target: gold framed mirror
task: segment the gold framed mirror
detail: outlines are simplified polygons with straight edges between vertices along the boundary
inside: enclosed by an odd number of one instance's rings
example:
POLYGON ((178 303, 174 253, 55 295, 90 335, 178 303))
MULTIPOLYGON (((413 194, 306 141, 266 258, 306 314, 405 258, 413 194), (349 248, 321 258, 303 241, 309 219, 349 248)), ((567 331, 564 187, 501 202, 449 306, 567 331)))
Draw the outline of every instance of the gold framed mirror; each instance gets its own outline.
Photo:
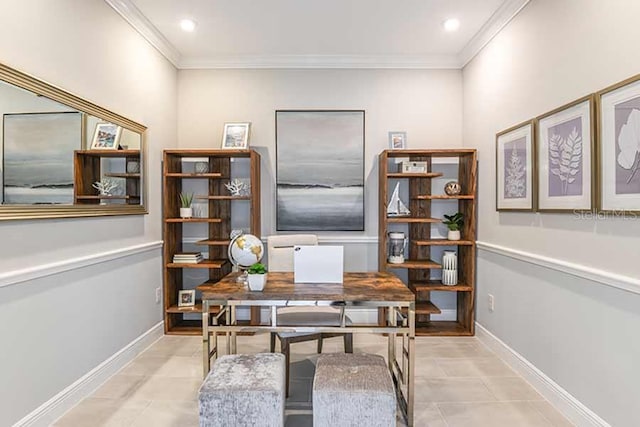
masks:
POLYGON ((0 64, 0 196, 0 220, 9 220, 147 214, 147 177, 145 135, 146 127, 38 79, 7 66, 0 64))

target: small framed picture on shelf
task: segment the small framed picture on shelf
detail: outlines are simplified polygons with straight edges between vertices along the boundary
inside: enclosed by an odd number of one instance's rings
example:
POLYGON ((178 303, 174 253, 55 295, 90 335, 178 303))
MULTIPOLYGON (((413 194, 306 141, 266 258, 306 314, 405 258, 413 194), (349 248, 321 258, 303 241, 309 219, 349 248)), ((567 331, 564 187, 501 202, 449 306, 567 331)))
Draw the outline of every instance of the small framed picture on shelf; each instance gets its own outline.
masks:
POLYGON ((403 132, 397 131, 390 131, 389 134, 389 149, 406 149, 406 132, 402 131, 403 132))
POLYGON ((251 123, 247 122, 243 122, 241 123, 225 123, 222 142, 222 149, 247 149, 248 147, 251 123))
POLYGON ((122 131, 122 127, 111 123, 97 123, 90 149, 107 150, 118 150, 120 138, 122 131))
POLYGON ((538 201, 537 206, 539 211, 560 212, 590 211, 594 205, 593 165, 595 145, 595 118, 594 97, 589 95, 540 116, 537 120, 538 125, 536 139, 538 178, 538 201))
POLYGON ((532 211, 534 207, 534 182, 533 178, 534 162, 534 126, 533 121, 527 121, 498 133, 496 137, 496 211, 532 211))
POLYGON ((640 212, 640 75, 631 78, 598 92, 600 120, 599 125, 599 175, 599 210, 607 212, 640 212))
POLYGON ((178 300, 178 306, 181 307, 186 307, 195 306, 195 290, 181 290, 179 291, 178 300))

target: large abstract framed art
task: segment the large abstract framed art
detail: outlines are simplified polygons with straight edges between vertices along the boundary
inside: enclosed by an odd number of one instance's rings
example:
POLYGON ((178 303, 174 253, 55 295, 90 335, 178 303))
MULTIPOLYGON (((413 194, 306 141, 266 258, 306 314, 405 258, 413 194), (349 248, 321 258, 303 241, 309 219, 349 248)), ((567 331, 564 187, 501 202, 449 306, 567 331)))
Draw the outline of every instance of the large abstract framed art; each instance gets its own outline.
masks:
POLYGON ((538 123, 536 138, 538 177, 538 201, 537 206, 539 211, 566 212, 588 211, 594 207, 595 192, 593 168, 595 139, 595 116, 594 97, 589 95, 545 114, 536 119, 538 123))
POLYGON ((534 181, 533 177, 534 163, 534 126, 532 120, 502 131, 496 135, 496 210, 501 211, 532 211, 534 207, 534 181))
POLYGON ((277 209, 276 222, 278 231, 364 231, 364 110, 278 110, 276 114, 276 175, 277 209))
POLYGON ((597 97, 600 108, 599 169, 599 209, 603 211, 640 211, 640 75, 629 79, 598 92, 597 97))

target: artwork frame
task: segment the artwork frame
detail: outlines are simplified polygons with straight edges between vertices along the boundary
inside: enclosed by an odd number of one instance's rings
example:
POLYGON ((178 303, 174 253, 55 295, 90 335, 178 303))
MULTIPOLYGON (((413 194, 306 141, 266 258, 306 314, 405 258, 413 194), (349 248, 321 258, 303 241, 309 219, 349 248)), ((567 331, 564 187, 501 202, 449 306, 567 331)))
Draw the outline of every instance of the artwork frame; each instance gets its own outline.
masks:
POLYGON ((598 115, 597 174, 597 208, 599 212, 614 213, 628 212, 640 213, 640 160, 640 137, 634 125, 640 124, 640 74, 608 87, 596 93, 596 103, 598 115))
POLYGON ((120 148, 120 144, 119 144, 122 132, 122 127, 112 123, 106 122, 96 123, 96 126, 90 147, 91 150, 117 150, 120 148))
POLYGON ((540 212, 587 212, 593 210, 595 203, 596 176, 595 172, 596 120, 595 95, 591 94, 564 105, 540 116, 536 120, 537 209, 540 212))
POLYGON ((407 133, 404 131, 391 131, 388 133, 389 141, 389 149, 393 150, 402 149, 407 149, 406 145, 407 133))
POLYGON ((222 139, 222 149, 247 149, 249 145, 249 140, 251 128, 251 122, 230 122, 224 124, 224 127, 222 139))
POLYGON ((54 111, 52 112, 17 113, 3 113, 2 128, 1 178, 2 194, 0 201, 4 204, 49 204, 74 204, 73 191, 73 151, 83 148, 83 141, 85 118, 83 113, 76 111, 54 111), (35 162, 38 167, 30 166, 30 162, 35 162))
POLYGON ((178 306, 181 307, 190 307, 195 306, 195 290, 179 290, 178 295, 178 306))
POLYGON ((276 231, 365 231, 365 226, 365 159, 365 110, 275 110, 276 128, 276 231))
POLYGON ((536 196, 535 163, 535 137, 536 129, 534 120, 529 120, 506 129, 496 134, 496 211, 511 211, 530 212, 535 211, 536 196), (521 159, 524 154, 525 159, 523 164, 521 159), (511 149, 511 156, 506 152, 511 149))

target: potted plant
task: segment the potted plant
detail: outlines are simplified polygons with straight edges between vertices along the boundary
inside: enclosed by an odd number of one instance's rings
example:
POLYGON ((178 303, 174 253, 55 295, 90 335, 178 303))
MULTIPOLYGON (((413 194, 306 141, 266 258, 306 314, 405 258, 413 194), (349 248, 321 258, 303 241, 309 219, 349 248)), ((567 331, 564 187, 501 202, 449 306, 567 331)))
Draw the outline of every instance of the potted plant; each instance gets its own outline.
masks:
POLYGON ((447 237, 448 240, 461 240, 461 235, 460 231, 464 223, 463 218, 463 214, 460 212, 458 212, 453 215, 444 215, 445 219, 443 223, 447 225, 449 231, 447 237))
POLYGON ((265 266, 261 263, 255 263, 251 265, 247 271, 248 275, 248 283, 250 291, 262 291, 265 286, 267 278, 267 271, 265 266))
POLYGON ((179 193, 180 205, 180 218, 191 218, 193 215, 192 203, 193 199, 193 193, 190 194, 186 193, 179 193))

